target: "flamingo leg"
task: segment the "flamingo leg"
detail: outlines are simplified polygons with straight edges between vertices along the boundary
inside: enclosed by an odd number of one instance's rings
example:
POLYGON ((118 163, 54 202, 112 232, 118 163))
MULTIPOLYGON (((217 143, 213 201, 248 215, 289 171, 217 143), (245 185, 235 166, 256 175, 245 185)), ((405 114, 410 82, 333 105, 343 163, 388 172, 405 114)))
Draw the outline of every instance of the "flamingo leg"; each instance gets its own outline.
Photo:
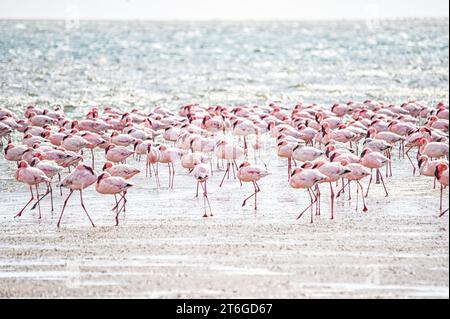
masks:
POLYGON ((348 186, 348 199, 350 202, 351 198, 351 184, 349 181, 348 186))
POLYGON ((209 200, 208 196, 207 187, 207 181, 205 181, 204 184, 204 195, 206 199, 209 209, 210 216, 213 216, 209 200))
POLYGON ((358 179, 357 181, 356 181, 361 190, 363 205, 363 212, 367 212, 368 210, 367 206, 366 206, 364 194, 363 187, 358 179))
POLYGON ((174 186, 174 184, 175 170, 174 165, 175 164, 171 163, 172 167, 172 190, 174 186))
POLYGON ((19 217, 21 216, 23 212, 26 208, 34 199, 33 190, 32 192, 32 188, 30 185, 29 189, 30 188, 31 197, 30 199, 26 204, 19 212, 19 213, 14 216, 15 217, 19 217))
POLYGON ((344 180, 342 178, 342 187, 339 191, 336 196, 336 198, 339 198, 342 193, 345 193, 345 188, 350 182, 350 180, 348 180, 346 184, 344 184, 344 180))
POLYGON ((373 171, 371 168, 371 173, 369 181, 366 192, 365 197, 369 196, 368 195, 372 180, 372 171, 373 171))
POLYGON ((89 220, 92 226, 92 227, 96 227, 95 226, 85 207, 84 205, 82 193, 82 190, 79 190, 80 194, 80 201, 81 205, 89 220))
POLYGON ((409 151, 411 150, 411 146, 405 153, 413 168, 413 176, 414 176, 416 171, 416 167, 411 159, 409 155, 409 151))
MULTIPOLYGON (((255 196, 255 199, 256 197, 257 189, 255 185, 253 183, 254 189, 254 193, 253 193, 245 199, 244 200, 242 204, 242 208, 243 207, 246 205, 246 201, 254 196, 255 196)), ((256 204, 256 199, 255 200, 255 206, 256 204)))
POLYGON ((257 193, 260 192, 260 189, 256 182, 257 181, 253 182, 255 190, 255 204, 254 209, 257 210, 257 193))
MULTIPOLYGON (((308 189, 308 193, 310 196, 310 204, 298 215, 297 219, 301 218, 304 213, 311 207, 312 207, 316 200, 317 200, 317 196, 313 201, 312 196, 310 190, 311 189, 308 189)), ((311 212, 311 222, 313 222, 313 215, 311 212)))
POLYGON ((196 194, 194 198, 198 198, 199 184, 201 182, 197 181, 196 194))
POLYGON ((62 220, 63 214, 65 210, 65 208, 69 199, 71 196, 73 192, 73 190, 70 190, 70 191, 64 202, 62 210, 58 221, 57 226, 59 229, 60 225, 60 224, 62 220))
POLYGON ((335 196, 332 184, 333 183, 329 182, 330 189, 331 205, 331 220, 335 219, 334 218, 334 202, 335 196))
POLYGON ((91 153, 92 167, 94 170, 95 166, 95 162, 93 149, 91 147, 91 153))
POLYGON ((385 191, 385 197, 388 197, 389 195, 385 185, 383 177, 379 171, 379 169, 377 169, 378 173, 380 176, 381 181, 384 189, 385 191))
POLYGON ((219 187, 222 187, 224 180, 227 175, 227 173, 229 173, 230 168, 230 164, 231 163, 227 162, 227 167, 224 174, 220 184, 219 187))
POLYGON ((37 199, 38 207, 39 215, 38 219, 41 219, 42 215, 41 217, 41 209, 39 197, 38 185, 36 184, 35 186, 37 199))
POLYGON ((233 161, 232 166, 233 178, 236 179, 235 167, 235 163, 233 161))
POLYGON ((34 210, 42 200, 49 194, 51 195, 51 199, 52 213, 53 211, 53 205, 52 188, 50 182, 47 187, 49 187, 48 188, 47 192, 43 195, 39 197, 39 199, 34 204, 31 209, 32 210, 34 210))
POLYGON ((320 215, 320 191, 317 184, 316 183, 315 188, 316 194, 318 198, 317 202, 316 203, 316 215, 320 215))
POLYGON ((292 161, 290 157, 288 157, 288 181, 289 183, 292 171, 292 161))

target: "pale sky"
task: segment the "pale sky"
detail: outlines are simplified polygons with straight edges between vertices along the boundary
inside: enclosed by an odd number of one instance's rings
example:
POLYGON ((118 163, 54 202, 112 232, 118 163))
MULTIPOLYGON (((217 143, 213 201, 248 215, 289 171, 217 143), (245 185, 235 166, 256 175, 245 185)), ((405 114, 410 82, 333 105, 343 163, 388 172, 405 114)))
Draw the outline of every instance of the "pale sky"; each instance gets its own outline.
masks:
POLYGON ((214 19, 227 20, 305 20, 394 18, 399 17, 448 17, 449 7, 449 0, 30 0, 0 0, 0 18, 61 19, 134 19, 157 20, 210 20, 214 19))

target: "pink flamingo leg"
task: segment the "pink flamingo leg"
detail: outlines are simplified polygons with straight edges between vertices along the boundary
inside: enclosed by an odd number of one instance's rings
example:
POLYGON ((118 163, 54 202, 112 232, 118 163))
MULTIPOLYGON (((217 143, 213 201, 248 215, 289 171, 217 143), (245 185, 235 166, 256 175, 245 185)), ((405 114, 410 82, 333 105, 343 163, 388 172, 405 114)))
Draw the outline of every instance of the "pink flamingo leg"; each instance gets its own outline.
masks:
POLYGON ((35 185, 37 199, 38 207, 39 216, 38 219, 41 219, 42 215, 41 217, 41 209, 39 197, 38 185, 35 185))
POLYGON ((256 206, 256 195, 258 191, 259 193, 259 191, 256 185, 255 186, 255 182, 253 182, 254 189, 254 193, 253 193, 249 196, 243 201, 242 206, 243 208, 246 204, 247 200, 253 197, 254 195, 255 197, 255 210, 257 209, 256 206))
POLYGON ((59 229, 60 225, 60 224, 62 220, 63 214, 65 210, 65 208, 69 199, 71 196, 73 192, 73 190, 70 190, 70 191, 64 202, 62 210, 58 221, 57 226, 59 229))
POLYGON ((385 191, 385 197, 388 197, 389 195, 385 185, 384 180, 382 175, 379 171, 379 169, 377 169, 377 171, 380 176, 381 181, 384 189, 385 191))
POLYGON ((230 164, 231 163, 227 162, 227 167, 224 174, 220 184, 219 187, 222 187, 224 181, 226 176, 227 176, 227 172, 228 174, 230 169, 230 164))
POLYGON ((330 188, 331 205, 331 220, 335 219, 334 218, 334 202, 335 196, 333 188, 331 181, 329 184, 330 188))
POLYGON ((316 215, 320 215, 320 199, 321 195, 319 186, 317 185, 314 187, 316 188, 316 192, 318 199, 316 205, 316 215))
MULTIPOLYGON (((311 194, 310 189, 308 189, 308 193, 310 196, 310 201, 311 201, 309 205, 298 215, 297 219, 301 218, 306 211, 316 202, 317 198, 317 196, 313 201, 311 194)), ((310 215, 312 215, 311 217, 311 221, 313 221, 313 214, 310 215)))
POLYGON ((369 181, 366 192, 365 197, 369 196, 368 195, 372 180, 372 171, 373 171, 371 168, 371 173, 369 181))
POLYGON ((32 188, 30 185, 29 189, 30 188, 31 197, 29 201, 26 204, 19 212, 19 213, 14 216, 14 218, 19 217, 21 216, 23 212, 26 208, 34 199, 33 190, 32 192, 32 188))
POLYGON ((80 194, 80 199, 81 205, 89 220, 92 226, 92 227, 96 227, 95 226, 85 207, 84 204, 82 194, 82 190, 79 190, 80 194))
POLYGON ((199 183, 201 182, 197 181, 196 194, 194 198, 198 198, 199 187, 199 183))
POLYGON ((413 177, 415 174, 416 168, 414 164, 409 155, 409 151, 411 150, 411 146, 405 153, 413 168, 413 177))
POLYGON ((213 216, 209 200, 208 196, 207 187, 207 181, 205 181, 204 184, 204 195, 205 197, 209 208, 210 216, 213 216))
POLYGON ((368 210, 368 209, 365 202, 363 187, 360 182, 361 181, 357 180, 357 183, 361 190, 363 205, 363 212, 367 212, 368 210))

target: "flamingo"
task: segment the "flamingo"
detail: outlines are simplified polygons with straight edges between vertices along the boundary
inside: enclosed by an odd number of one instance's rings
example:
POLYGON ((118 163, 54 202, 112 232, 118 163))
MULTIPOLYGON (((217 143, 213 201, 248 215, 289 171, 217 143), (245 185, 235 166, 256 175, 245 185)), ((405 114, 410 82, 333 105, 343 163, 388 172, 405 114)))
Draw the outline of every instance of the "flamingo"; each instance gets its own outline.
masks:
POLYGON ((104 172, 98 176, 97 181, 95 187, 97 192, 101 194, 110 195, 115 195, 116 204, 112 210, 116 210, 116 214, 115 218, 116 224, 114 225, 119 226, 119 221, 118 217, 121 211, 125 212, 125 206, 127 201, 125 197, 128 189, 134 185, 129 183, 123 178, 118 176, 112 176, 108 172, 104 172), (118 194, 122 194, 120 199, 118 202, 116 196, 118 194), (122 206, 119 210, 119 203, 123 200, 122 206))
POLYGON ((95 171, 90 167, 83 164, 79 164, 73 172, 68 175, 61 181, 60 186, 69 188, 70 191, 64 202, 62 210, 57 224, 58 229, 61 223, 65 208, 69 199, 74 191, 78 190, 80 194, 80 202, 83 209, 93 228, 95 226, 84 205, 82 191, 93 184, 97 181, 97 175, 95 171))
POLYGON ((289 182, 290 186, 296 189, 306 189, 309 195, 310 199, 310 204, 298 215, 297 220, 311 207, 311 223, 313 223, 313 209, 312 207, 315 202, 317 202, 317 197, 311 189, 314 186, 319 182, 325 181, 328 177, 316 169, 312 169, 296 168, 293 171, 289 182))
POLYGON ((41 170, 34 167, 30 167, 26 161, 21 160, 15 173, 15 179, 19 182, 27 184, 29 187, 31 195, 31 198, 15 217, 20 217, 25 209, 34 199, 33 191, 31 186, 35 186, 36 193, 39 210, 39 219, 41 219, 41 210, 39 200, 39 192, 38 188, 39 184, 44 183, 42 182, 49 183, 51 179, 41 170))
POLYGON ((168 148, 164 145, 160 145, 159 147, 160 155, 158 162, 167 164, 168 165, 169 175, 169 189, 173 189, 174 178, 175 174, 175 169, 174 164, 180 157, 180 153, 178 149, 174 148, 168 148))
POLYGON ((443 211, 442 209, 443 195, 443 189, 449 186, 449 168, 448 164, 444 163, 441 163, 436 166, 435 172, 435 176, 441 185, 440 192, 440 213, 439 217, 441 217, 446 213, 447 213, 449 209, 447 207, 447 209, 443 211))
POLYGON ((236 159, 238 159, 244 155, 245 151, 240 147, 229 143, 225 140, 220 140, 217 144, 215 151, 215 155, 219 158, 227 161, 227 167, 225 171, 219 187, 222 187, 225 177, 228 173, 229 178, 230 167, 231 165, 233 173, 235 179, 236 178, 235 173, 235 165, 237 169, 236 159))
POLYGON ((207 183, 208 179, 211 174, 211 172, 209 166, 203 163, 197 158, 194 161, 195 165, 192 172, 194 177, 197 182, 197 186, 196 199, 198 196, 199 185, 201 185, 203 191, 204 205, 204 213, 203 217, 208 217, 207 212, 206 205, 208 205, 209 209, 209 217, 213 216, 208 196, 207 187, 207 183))
POLYGON ((366 167, 371 169, 371 177, 368 184, 365 197, 369 196, 368 195, 372 180, 372 169, 376 169, 377 179, 381 179, 382 184, 385 191, 385 196, 388 197, 388 192, 385 185, 383 177, 380 171, 380 168, 388 164, 390 160, 382 154, 378 152, 373 151, 369 148, 365 148, 361 154, 360 158, 361 160, 361 164, 366 167))
POLYGON ((323 182, 328 182, 330 187, 331 207, 331 219, 334 220, 334 204, 335 196, 332 184, 332 182, 337 182, 344 175, 352 171, 345 167, 339 162, 334 162, 316 161, 312 167, 314 169, 319 169, 317 170, 328 178, 323 182))
POLYGON ((247 161, 244 161, 239 167, 237 174, 238 179, 242 182, 251 182, 254 187, 254 193, 245 199, 242 204, 243 208, 246 204, 247 200, 254 196, 255 198, 254 209, 257 210, 257 193, 261 191, 257 183, 260 179, 270 174, 270 172, 263 168, 257 165, 253 165, 247 161))

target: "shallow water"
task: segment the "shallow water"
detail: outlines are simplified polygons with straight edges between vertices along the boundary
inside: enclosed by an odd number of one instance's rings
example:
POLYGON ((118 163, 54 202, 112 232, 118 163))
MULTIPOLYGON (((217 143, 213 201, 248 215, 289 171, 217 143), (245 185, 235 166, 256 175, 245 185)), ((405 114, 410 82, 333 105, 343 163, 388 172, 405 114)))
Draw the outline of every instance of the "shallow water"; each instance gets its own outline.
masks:
POLYGON ((19 107, 35 102, 42 104, 61 104, 66 106, 66 111, 96 105, 112 104, 124 107, 135 105, 148 108, 158 104, 173 108, 184 103, 255 103, 269 100, 294 101, 300 99, 311 102, 330 104, 340 101, 372 98, 397 103, 413 98, 428 103, 448 99, 449 36, 448 31, 448 19, 436 20, 418 20, 339 22, 114 22, 60 21, 0 21, 0 103, 12 107, 19 107))
MULTIPOLYGON (((203 199, 194 199, 196 181, 176 164, 175 190, 167 190, 167 167, 160 166, 162 189, 156 189, 154 180, 140 175, 133 180, 136 186, 129 191, 126 216, 116 228, 112 212, 113 197, 99 196, 92 187, 85 191, 86 206, 98 227, 91 229, 75 194, 70 201, 60 231, 55 226, 63 200, 55 190, 55 213, 51 213, 48 199, 42 204, 43 220, 37 221, 37 212, 27 210, 19 220, 12 217, 28 199, 28 189, 12 181, 15 164, 0 162, 0 297, 228 297, 232 298, 261 297, 345 297, 448 298, 449 266, 449 217, 437 218, 439 191, 432 189, 432 179, 412 175, 408 160, 394 157, 394 176, 386 182, 391 196, 385 198, 380 185, 374 185, 368 199, 369 212, 365 214, 344 196, 336 201, 336 219, 330 222, 328 185, 322 189, 322 213, 311 226, 306 215, 300 220, 294 219, 309 202, 306 192, 289 188, 286 181, 286 163, 276 157, 273 144, 267 144, 267 150, 261 155, 273 174, 261 180, 256 214, 250 201, 247 207, 240 207, 253 188, 230 179, 219 189, 222 170, 216 171, 208 184, 214 217, 202 219, 203 199)), ((0 103, 18 111, 31 102, 41 105, 63 104, 69 116, 79 116, 89 106, 109 104, 125 108, 136 105, 149 109, 158 103, 174 109, 185 102, 218 103, 283 101, 290 105, 297 99, 327 104, 352 99, 374 98, 398 103, 413 98, 429 103, 448 99, 448 20, 371 22, 369 23, 194 23, 82 22, 78 25, 62 22, 0 21, 0 103)), ((143 163, 132 159, 128 161, 144 170, 143 163)))

